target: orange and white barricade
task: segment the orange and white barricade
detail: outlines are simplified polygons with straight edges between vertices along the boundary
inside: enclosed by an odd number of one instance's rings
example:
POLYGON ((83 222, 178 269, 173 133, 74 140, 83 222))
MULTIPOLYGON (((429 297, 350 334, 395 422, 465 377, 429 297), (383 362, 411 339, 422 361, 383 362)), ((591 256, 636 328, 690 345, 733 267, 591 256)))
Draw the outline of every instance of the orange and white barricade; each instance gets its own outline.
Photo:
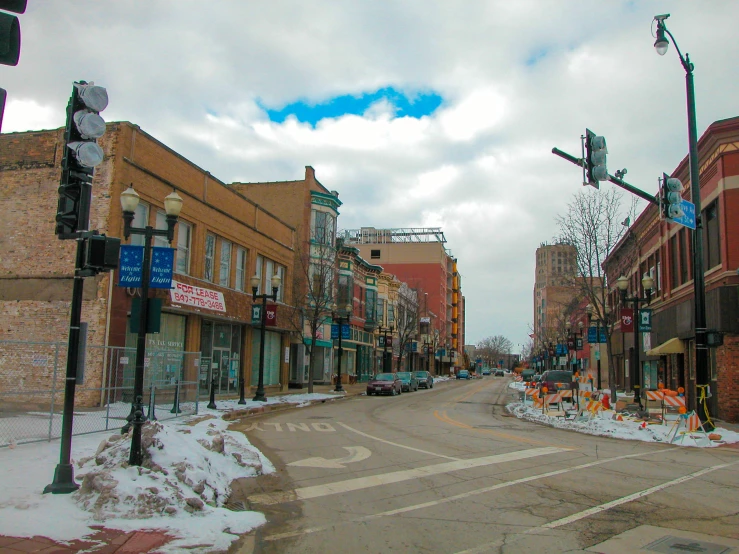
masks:
MULTIPOLYGON (((670 443, 675 443, 679 435, 681 445, 685 439, 686 435, 695 441, 698 446, 698 439, 704 439, 709 444, 711 442, 701 422, 699 417, 695 411, 680 414, 679 418, 673 425, 673 427, 668 434, 667 438, 670 443), (698 433, 698 436, 693 435, 693 433, 698 433)), ((680 397, 671 397, 675 399, 680 397)))
POLYGON ((563 397, 561 392, 550 394, 546 394, 543 399, 542 413, 551 416, 565 416, 566 414, 563 409, 562 405, 563 397), (551 405, 555 403, 557 407, 556 410, 551 410, 551 405))
POLYGON ((521 375, 519 374, 515 376, 515 381, 519 382, 523 381, 523 379, 521 375))
POLYGON ((526 388, 524 391, 524 403, 525 403, 527 399, 531 399, 532 403, 536 404, 535 400, 538 399, 538 390, 539 389, 531 387, 533 388, 526 388))
POLYGON ((588 399, 582 403, 577 415, 575 419, 580 420, 584 419, 587 421, 591 420, 600 412, 604 409, 602 402, 596 400, 588 399))

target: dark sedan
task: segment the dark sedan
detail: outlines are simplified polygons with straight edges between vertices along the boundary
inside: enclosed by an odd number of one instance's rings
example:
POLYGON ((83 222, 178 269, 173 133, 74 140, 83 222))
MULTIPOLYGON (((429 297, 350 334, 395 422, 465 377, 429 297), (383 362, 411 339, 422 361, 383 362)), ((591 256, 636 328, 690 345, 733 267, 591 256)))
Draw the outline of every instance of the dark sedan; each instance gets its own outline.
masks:
POLYGON ((433 387, 433 376, 427 371, 417 371, 413 373, 416 379, 417 379, 419 388, 423 388, 432 389, 433 387))
POLYGON ((402 390, 410 392, 418 390, 419 384, 413 373, 409 372, 398 372, 397 375, 402 383, 402 390))
POLYGON ((376 375, 368 381, 366 393, 369 397, 374 394, 387 394, 395 396, 402 393, 402 382, 395 373, 381 373, 376 375))

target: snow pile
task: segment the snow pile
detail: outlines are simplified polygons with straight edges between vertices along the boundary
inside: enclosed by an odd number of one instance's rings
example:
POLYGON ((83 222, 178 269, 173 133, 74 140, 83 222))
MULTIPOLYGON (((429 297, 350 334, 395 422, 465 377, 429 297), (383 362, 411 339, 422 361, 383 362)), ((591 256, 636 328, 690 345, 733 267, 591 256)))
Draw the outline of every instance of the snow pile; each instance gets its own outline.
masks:
POLYGON ((508 388, 509 388, 516 391, 521 391, 521 392, 525 391, 526 386, 524 382, 522 381, 511 381, 513 382, 509 383, 508 388))
POLYGON ((191 426, 166 426, 157 422, 145 425, 142 430, 143 463, 141 467, 129 466, 130 435, 114 435, 100 444, 94 456, 84 457, 78 464, 77 478, 82 480, 80 490, 73 496, 81 506, 92 513, 94 519, 102 521, 111 516, 126 518, 148 518, 159 515, 175 515, 183 511, 191 513, 204 511, 206 505, 215 508, 223 506, 230 493, 230 483, 234 478, 255 476, 263 473, 261 458, 242 435, 225 431, 226 423, 219 419, 210 418, 191 426))
POLYGON ((434 376, 433 380, 434 384, 451 380, 452 379, 448 376, 434 376))
MULTIPOLYGON (((617 415, 612 409, 600 412, 589 420, 584 419, 580 421, 551 416, 542 413, 541 408, 536 408, 529 404, 515 402, 507 405, 507 410, 518 418, 545 424, 556 428, 569 430, 587 434, 611 437, 624 440, 637 440, 647 442, 670 442, 668 437, 674 430, 675 421, 668 421, 664 424, 643 425, 643 422, 626 419, 619 421, 614 419, 617 415)), ((711 441, 701 431, 684 435, 679 434, 675 444, 686 446, 713 447, 726 443, 734 443, 739 442, 739 433, 722 428, 716 428, 714 433, 721 435, 721 441, 711 441)))
MULTIPOLYGON (((51 483, 59 457, 59 440, 18 445, 13 448, 0 448, 0 491, 0 535, 31 537, 41 535, 56 541, 70 541, 94 535, 98 526, 126 531, 165 530, 174 540, 156 551, 176 553, 194 549, 198 552, 226 551, 237 537, 267 522, 260 512, 230 510, 224 506, 230 496, 232 480, 275 472, 274 467, 248 440, 244 433, 227 431, 229 423, 223 419, 232 410, 261 406, 266 403, 249 401, 245 406, 233 401, 218 401, 216 410, 201 409, 203 414, 147 424, 142 428, 143 465, 138 467, 128 465, 131 435, 93 434, 72 437, 72 461, 80 490, 70 494, 42 494, 44 486, 51 483)), ((268 398, 268 404, 304 404, 337 396, 321 394, 300 394, 268 398)))

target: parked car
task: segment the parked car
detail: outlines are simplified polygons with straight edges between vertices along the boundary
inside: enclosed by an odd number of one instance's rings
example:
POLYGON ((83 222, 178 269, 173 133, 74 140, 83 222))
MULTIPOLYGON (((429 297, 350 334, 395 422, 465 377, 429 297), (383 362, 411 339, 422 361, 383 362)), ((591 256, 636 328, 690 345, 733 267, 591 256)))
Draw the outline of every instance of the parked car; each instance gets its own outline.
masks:
POLYGON ((573 383, 573 374, 571 371, 561 370, 546 370, 541 376, 536 386, 540 389, 546 386, 548 392, 555 392, 559 390, 570 390, 576 388, 573 383))
POLYGON ((499 368, 494 371, 494 376, 505 376, 505 373, 503 369, 501 368, 499 368))
POLYGON ((491 375, 491 371, 490 368, 483 368, 482 371, 482 376, 491 375))
POLYGON ((458 379, 470 379, 470 374, 468 370, 466 370, 462 369, 457 372, 456 377, 458 379))
POLYGON ((399 372, 396 374, 402 383, 402 390, 410 392, 419 390, 419 385, 418 381, 412 372, 399 372))
POLYGON ((374 376, 368 380, 366 392, 368 396, 375 394, 382 394, 397 395, 402 393, 402 382, 395 373, 381 373, 374 376))
POLYGON ((429 389, 433 388, 433 376, 427 371, 415 371, 414 375, 418 382, 418 388, 425 388, 429 389))

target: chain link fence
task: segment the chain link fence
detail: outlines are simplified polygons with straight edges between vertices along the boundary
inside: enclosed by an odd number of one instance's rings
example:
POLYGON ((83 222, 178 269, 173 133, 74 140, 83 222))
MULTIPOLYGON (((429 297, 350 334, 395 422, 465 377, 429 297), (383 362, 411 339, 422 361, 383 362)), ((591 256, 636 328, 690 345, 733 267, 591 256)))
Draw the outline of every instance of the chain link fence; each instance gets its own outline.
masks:
MULTIPOLYGON (((12 341, 0 341, 0 447, 60 438, 66 374, 67 343, 12 341)), ((76 385, 73 427, 73 435, 119 429, 125 424, 131 410, 136 359, 136 350, 131 348, 90 346, 85 351, 84 376, 76 385)), ((148 418, 163 420, 197 413, 199 397, 198 381, 184 381, 184 375, 196 375, 200 364, 200 352, 154 351, 147 352, 144 362, 144 402, 148 418)))

